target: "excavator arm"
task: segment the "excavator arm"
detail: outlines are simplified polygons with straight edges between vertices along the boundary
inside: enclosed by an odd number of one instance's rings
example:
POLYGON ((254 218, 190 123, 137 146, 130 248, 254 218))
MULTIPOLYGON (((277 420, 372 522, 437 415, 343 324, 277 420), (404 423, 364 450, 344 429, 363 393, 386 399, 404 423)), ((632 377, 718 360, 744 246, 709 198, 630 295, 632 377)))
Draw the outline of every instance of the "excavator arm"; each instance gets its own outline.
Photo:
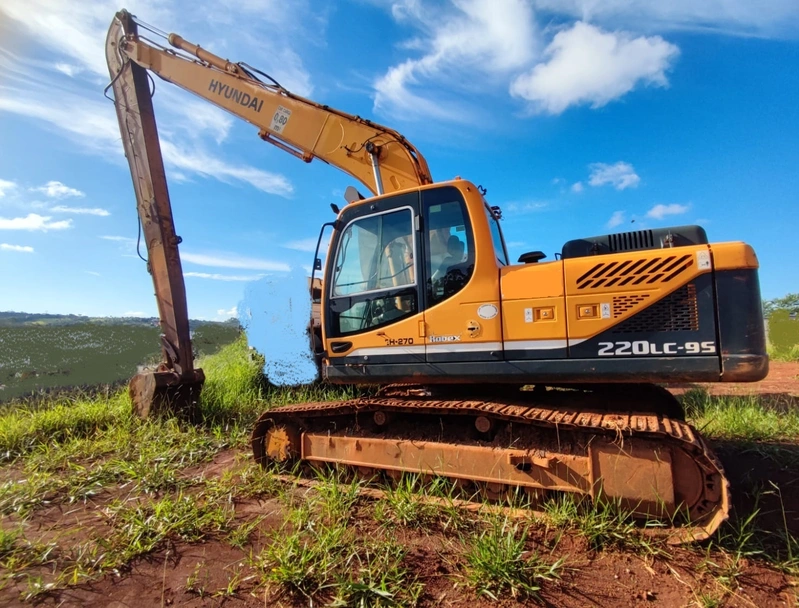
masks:
POLYGON ((123 145, 130 166, 137 202, 137 209, 148 254, 148 269, 153 279, 161 326, 162 362, 156 371, 137 374, 130 382, 130 393, 136 411, 144 417, 162 410, 176 411, 192 418, 197 414, 196 404, 204 379, 202 370, 194 368, 185 289, 178 247, 181 239, 176 235, 152 101, 148 72, 178 86, 256 126, 261 139, 308 162, 316 157, 342 170, 363 183, 373 193, 380 194, 433 183, 425 158, 401 134, 391 129, 292 94, 264 73, 269 82, 258 79, 255 68, 227 61, 174 34, 166 34, 139 22, 124 9, 114 16, 106 41, 106 55, 123 145), (139 34, 139 26, 165 39, 173 48, 164 47, 139 34))
POLYGON ((331 108, 291 93, 267 76, 271 82, 265 82, 257 78, 255 70, 241 63, 232 63, 174 34, 163 35, 173 48, 162 47, 139 35, 136 19, 124 10, 117 14, 109 33, 108 44, 114 46, 123 61, 135 64, 256 126, 262 139, 308 162, 317 158, 337 167, 361 182, 375 195, 433 183, 425 159, 414 146, 395 130, 331 108))

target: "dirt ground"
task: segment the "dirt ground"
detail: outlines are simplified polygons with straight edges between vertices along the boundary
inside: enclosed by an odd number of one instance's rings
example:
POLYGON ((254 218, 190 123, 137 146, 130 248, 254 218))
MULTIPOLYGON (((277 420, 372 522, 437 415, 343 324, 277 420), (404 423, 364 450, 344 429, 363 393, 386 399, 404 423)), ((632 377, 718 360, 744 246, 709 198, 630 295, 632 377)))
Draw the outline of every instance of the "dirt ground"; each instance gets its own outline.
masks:
POLYGON ((674 392, 678 394, 690 388, 702 388, 712 395, 746 395, 750 394, 767 395, 780 395, 792 397, 794 401, 799 399, 799 362, 789 362, 771 361, 769 365, 769 372, 766 378, 760 382, 750 383, 724 383, 677 385, 673 385, 669 387, 674 392))
MULTIPOLYGON (((797 580, 755 555, 744 556, 735 566, 737 575, 725 578, 729 556, 703 546, 668 548, 668 555, 653 556, 609 549, 594 551, 580 535, 535 525, 530 528, 529 549, 567 559, 561 580, 545 583, 540 598, 523 603, 509 597, 494 601, 479 597, 463 585, 457 539, 441 529, 424 530, 381 527, 371 516, 371 501, 359 501, 354 525, 361 536, 392 535, 409 550, 405 563, 425 586, 421 606, 497 606, 540 605, 552 607, 662 607, 714 606, 759 608, 798 607, 797 580)), ((98 580, 42 595, 28 603, 21 599, 23 581, 0 590, 0 606, 40 606, 132 607, 143 606, 309 606, 309 601, 269 595, 255 580, 246 562, 282 524, 285 507, 276 499, 249 499, 236 502, 236 519, 242 522, 264 517, 245 549, 233 548, 221 538, 195 544, 172 543, 98 580), (192 586, 187 583, 193 576, 200 581, 192 586), (240 581, 229 585, 238 572, 240 581)), ((770 533, 779 533, 786 522, 792 534, 799 537, 799 487, 795 467, 785 465, 779 454, 790 455, 789 462, 799 463, 799 445, 781 445, 782 452, 758 450, 732 441, 713 444, 730 478, 734 512, 743 518, 754 510, 753 497, 769 480, 779 485, 781 496, 767 492, 758 499, 759 527, 770 533)), ((108 530, 103 508, 119 495, 107 491, 82 504, 55 506, 37 511, 27 523, 28 528, 52 537, 61 545, 101 536, 108 530)), ((775 362, 767 379, 757 384, 706 386, 712 394, 757 394, 799 397, 799 364, 775 362)), ((218 453, 214 461, 202 469, 207 476, 220 475, 242 461, 235 450, 218 453)), ((675 387, 675 392, 686 390, 694 386, 675 387)))

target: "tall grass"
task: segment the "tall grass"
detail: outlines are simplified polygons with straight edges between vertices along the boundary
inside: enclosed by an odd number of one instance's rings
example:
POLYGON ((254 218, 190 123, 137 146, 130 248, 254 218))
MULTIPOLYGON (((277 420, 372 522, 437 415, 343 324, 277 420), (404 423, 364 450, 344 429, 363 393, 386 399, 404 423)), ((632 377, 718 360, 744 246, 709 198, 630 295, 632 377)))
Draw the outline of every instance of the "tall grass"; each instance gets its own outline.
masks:
POLYGON ((88 438, 112 427, 127 426, 133 421, 132 407, 127 392, 120 392, 107 398, 103 397, 83 400, 63 400, 46 409, 31 410, 19 408, 10 411, 0 417, 0 460, 11 460, 32 450, 39 445, 49 443, 58 443, 77 438, 88 438))
POLYGON ((262 409, 268 388, 268 384, 263 374, 263 360, 256 352, 248 349, 246 337, 243 333, 236 341, 224 347, 216 354, 206 357, 201 357, 197 362, 197 367, 203 368, 206 378, 200 401, 200 411, 202 419, 211 423, 239 423, 253 421, 262 409))
POLYGON ((729 396, 713 396, 701 389, 694 389, 684 394, 682 400, 688 419, 705 435, 717 439, 736 439, 750 441, 775 441, 786 440, 795 441, 799 435, 799 410, 791 406, 787 401, 771 400, 755 395, 729 396))
POLYGON ((787 362, 799 362, 799 344, 794 345, 791 347, 780 348, 769 343, 767 346, 767 350, 769 358, 776 361, 787 362))

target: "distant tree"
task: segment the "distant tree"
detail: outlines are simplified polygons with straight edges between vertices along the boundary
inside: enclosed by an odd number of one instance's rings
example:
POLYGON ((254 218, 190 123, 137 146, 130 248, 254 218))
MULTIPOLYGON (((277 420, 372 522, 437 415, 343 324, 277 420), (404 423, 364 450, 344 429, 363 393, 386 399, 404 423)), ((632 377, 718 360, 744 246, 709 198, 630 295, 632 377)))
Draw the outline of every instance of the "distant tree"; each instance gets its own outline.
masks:
POLYGON ((799 293, 792 293, 782 297, 763 301, 763 309, 765 317, 768 318, 776 311, 781 310, 786 310, 790 313, 795 313, 799 314, 799 293))

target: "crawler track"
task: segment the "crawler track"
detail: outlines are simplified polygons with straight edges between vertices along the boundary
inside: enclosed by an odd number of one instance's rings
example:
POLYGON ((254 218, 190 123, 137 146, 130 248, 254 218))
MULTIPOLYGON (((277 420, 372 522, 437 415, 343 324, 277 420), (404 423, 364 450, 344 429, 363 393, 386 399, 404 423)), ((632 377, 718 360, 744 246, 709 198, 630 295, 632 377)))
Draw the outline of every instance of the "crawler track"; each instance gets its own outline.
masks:
POLYGON ((521 392, 512 397, 490 400, 437 399, 409 389, 400 397, 389 396, 286 406, 262 414, 251 437, 257 462, 301 460, 338 463, 368 471, 382 470, 393 476, 403 471, 438 474, 477 485, 491 496, 501 497, 508 488, 522 487, 537 499, 551 492, 571 492, 596 498, 616 499, 640 515, 657 517, 673 525, 672 542, 701 540, 711 535, 728 516, 730 490, 721 465, 698 432, 683 421, 644 411, 609 411, 612 398, 608 392, 564 391, 521 392))

